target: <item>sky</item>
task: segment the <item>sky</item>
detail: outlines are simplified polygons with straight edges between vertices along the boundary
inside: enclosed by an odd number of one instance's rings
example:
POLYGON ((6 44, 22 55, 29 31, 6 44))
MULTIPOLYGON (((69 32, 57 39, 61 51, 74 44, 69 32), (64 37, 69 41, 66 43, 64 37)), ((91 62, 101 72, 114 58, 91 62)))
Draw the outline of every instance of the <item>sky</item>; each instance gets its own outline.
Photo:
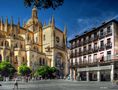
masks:
MULTIPOLYGON (((94 27, 98 26, 102 23, 108 21, 112 19, 118 19, 118 0, 64 0, 64 1, 63 5, 59 7, 55 10, 51 9, 45 10, 44 9, 38 10, 38 14, 39 20, 43 24, 45 21, 47 25, 50 20, 52 16, 54 16, 56 25, 56 27, 60 28, 63 32, 65 24, 67 27, 67 33, 68 39, 66 40, 70 40, 73 38, 77 35, 81 34, 85 31, 87 31, 94 27)), ((0 0, 0 16, 4 18, 5 21, 6 15, 8 18, 10 23, 10 20, 11 16, 13 17, 15 25, 16 24, 17 24, 18 19, 20 16, 21 26, 24 20, 26 23, 27 21, 31 16, 32 7, 28 8, 27 9, 24 5, 24 0, 0 0)))

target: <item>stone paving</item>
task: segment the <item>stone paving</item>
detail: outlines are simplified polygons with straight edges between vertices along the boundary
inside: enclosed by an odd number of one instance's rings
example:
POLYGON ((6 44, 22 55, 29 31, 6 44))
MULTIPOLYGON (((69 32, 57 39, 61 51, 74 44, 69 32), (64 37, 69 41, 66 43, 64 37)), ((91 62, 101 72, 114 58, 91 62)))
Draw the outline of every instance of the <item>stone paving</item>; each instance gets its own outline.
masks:
MULTIPOLYGON (((110 82, 89 82, 75 81, 59 80, 42 80, 40 81, 31 81, 27 83, 25 82, 19 82, 19 88, 18 90, 118 90, 118 86, 116 85, 114 85, 110 82)), ((2 85, 1 87, 0 85, 0 90, 13 90, 14 84, 14 82, 0 82, 2 85)), ((18 89, 14 89, 16 90, 18 89)))

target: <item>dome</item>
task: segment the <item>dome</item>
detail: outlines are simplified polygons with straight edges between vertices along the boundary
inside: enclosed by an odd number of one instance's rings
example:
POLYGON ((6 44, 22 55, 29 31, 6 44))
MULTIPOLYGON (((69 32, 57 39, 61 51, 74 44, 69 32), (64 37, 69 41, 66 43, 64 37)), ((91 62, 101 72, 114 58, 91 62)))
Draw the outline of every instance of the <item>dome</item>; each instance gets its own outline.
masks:
POLYGON ((37 24, 41 27, 42 27, 42 23, 38 20, 37 9, 35 5, 32 10, 32 17, 29 19, 25 25, 28 26, 32 25, 33 24, 37 24))
POLYGON ((26 25, 31 26, 29 25, 36 24, 40 24, 38 25, 42 27, 42 23, 36 18, 31 18, 27 21, 26 25))

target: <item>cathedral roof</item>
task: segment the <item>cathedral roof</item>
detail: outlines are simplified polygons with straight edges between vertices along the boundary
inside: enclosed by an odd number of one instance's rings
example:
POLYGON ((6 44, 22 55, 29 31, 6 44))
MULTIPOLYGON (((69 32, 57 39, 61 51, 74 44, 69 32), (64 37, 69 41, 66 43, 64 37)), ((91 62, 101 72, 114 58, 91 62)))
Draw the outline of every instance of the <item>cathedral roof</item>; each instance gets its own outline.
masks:
POLYGON ((28 22, 24 25, 29 26, 33 24, 36 24, 40 26, 41 27, 42 27, 42 23, 38 20, 38 15, 37 14, 38 12, 36 7, 34 6, 32 10, 32 17, 27 21, 28 22))

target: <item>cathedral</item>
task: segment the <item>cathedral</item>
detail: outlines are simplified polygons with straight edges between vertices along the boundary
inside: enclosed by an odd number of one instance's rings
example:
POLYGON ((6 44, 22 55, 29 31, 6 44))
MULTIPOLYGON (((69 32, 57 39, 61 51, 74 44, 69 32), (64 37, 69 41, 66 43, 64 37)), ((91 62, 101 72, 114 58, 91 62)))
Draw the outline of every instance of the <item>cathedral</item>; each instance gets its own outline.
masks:
POLYGON ((17 24, 14 24, 12 16, 9 24, 7 16, 5 21, 4 23, 2 18, 1 17, 0 24, 0 62, 6 60, 4 61, 8 61, 17 69, 20 65, 25 64, 26 64, 33 70, 31 71, 35 71, 38 67, 43 65, 47 65, 51 67, 56 67, 58 70, 57 75, 61 76, 62 78, 66 73, 67 75, 67 63, 66 65, 67 59, 67 49, 66 45, 67 43, 66 38, 67 40, 66 32, 67 34, 67 29, 65 25, 64 30, 65 31, 62 31, 58 28, 55 25, 55 21, 53 16, 51 20, 46 26, 46 24, 42 25, 42 24, 38 19, 38 15, 37 8, 35 7, 33 7, 32 11, 32 15, 30 19, 25 23, 24 22, 23 26, 20 26, 20 21, 19 19, 17 24))

